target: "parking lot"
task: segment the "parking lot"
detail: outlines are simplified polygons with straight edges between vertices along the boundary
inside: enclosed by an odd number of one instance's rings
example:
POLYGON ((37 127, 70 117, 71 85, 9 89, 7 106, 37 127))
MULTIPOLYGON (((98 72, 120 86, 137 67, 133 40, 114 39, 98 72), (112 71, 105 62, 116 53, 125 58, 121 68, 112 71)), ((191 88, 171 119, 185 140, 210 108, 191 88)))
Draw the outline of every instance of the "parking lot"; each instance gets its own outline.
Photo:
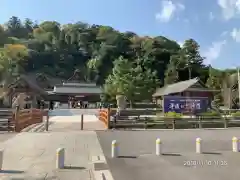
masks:
POLYGON ((165 180, 175 179, 180 180, 202 180, 203 178, 211 180, 224 180, 228 179, 235 180, 239 179, 240 175, 239 166, 240 168, 240 153, 232 153, 232 142, 231 140, 233 136, 240 137, 240 129, 234 129, 204 130, 183 130, 139 131, 101 131, 97 132, 99 140, 105 155, 110 169, 115 180, 145 180, 149 179, 154 180, 160 179, 165 180), (111 159, 111 141, 116 139, 119 144, 119 158, 115 159, 111 159), (163 155, 159 156, 155 156, 155 142, 156 138, 161 138, 162 144, 163 155), (195 154, 195 140, 198 136, 202 139, 203 154, 195 154))

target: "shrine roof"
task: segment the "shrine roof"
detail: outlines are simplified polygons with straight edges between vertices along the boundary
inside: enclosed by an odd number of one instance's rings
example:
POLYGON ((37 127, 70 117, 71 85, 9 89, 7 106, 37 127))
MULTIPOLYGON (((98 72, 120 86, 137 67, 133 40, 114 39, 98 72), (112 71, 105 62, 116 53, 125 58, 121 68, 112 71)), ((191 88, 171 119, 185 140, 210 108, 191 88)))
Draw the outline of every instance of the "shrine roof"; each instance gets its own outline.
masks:
POLYGON ((102 93, 102 89, 100 87, 96 86, 91 86, 93 87, 89 86, 55 86, 53 92, 59 94, 100 94, 102 93))
POLYGON ((73 87, 97 87, 96 83, 81 82, 63 82, 63 84, 61 85, 55 85, 58 86, 73 87))
POLYGON ((168 95, 185 91, 187 90, 192 91, 219 91, 217 90, 211 90, 206 87, 200 80, 199 78, 193 78, 193 79, 182 81, 181 81, 177 83, 167 85, 161 88, 158 88, 154 94, 153 93, 153 97, 157 97, 161 96, 168 95), (198 86, 194 87, 193 86, 195 85, 198 84, 198 86))
POLYGON ((39 87, 36 81, 36 79, 35 79, 30 76, 24 75, 22 75, 10 84, 8 86, 9 90, 11 88, 13 88, 17 86, 19 82, 23 81, 27 84, 28 84, 29 87, 35 91, 41 94, 47 94, 46 90, 45 92, 41 87, 39 87))

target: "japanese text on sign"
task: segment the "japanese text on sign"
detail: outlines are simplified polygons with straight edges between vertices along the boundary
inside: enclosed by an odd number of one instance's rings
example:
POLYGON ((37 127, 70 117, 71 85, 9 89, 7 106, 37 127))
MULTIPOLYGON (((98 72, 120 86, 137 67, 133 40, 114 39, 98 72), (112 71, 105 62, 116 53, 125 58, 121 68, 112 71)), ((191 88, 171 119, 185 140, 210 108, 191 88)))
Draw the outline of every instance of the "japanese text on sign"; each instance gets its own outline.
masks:
POLYGON ((186 112, 204 112, 207 110, 208 104, 208 98, 198 98, 180 97, 168 96, 164 98, 164 112, 169 112, 171 111, 179 113, 186 112))

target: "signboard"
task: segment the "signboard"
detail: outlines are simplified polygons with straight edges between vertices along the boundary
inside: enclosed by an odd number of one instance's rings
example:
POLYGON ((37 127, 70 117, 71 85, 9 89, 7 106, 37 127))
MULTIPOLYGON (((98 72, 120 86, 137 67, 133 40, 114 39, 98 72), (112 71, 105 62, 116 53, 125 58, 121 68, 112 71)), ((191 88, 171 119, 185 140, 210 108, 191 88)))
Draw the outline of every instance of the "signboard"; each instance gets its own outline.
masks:
POLYGON ((208 107, 208 100, 210 100, 206 97, 183 97, 169 96, 165 96, 164 99, 164 110, 165 114, 167 112, 186 113, 193 113, 193 114, 197 113, 206 112, 208 107))

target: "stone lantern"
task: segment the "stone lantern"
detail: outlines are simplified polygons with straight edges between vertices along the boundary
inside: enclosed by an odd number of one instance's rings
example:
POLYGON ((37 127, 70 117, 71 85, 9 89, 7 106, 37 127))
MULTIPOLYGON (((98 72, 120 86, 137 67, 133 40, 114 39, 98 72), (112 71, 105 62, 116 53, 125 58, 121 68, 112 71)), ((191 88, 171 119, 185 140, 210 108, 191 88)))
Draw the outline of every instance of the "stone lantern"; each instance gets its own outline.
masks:
POLYGON ((125 109, 127 104, 126 101, 126 97, 123 95, 116 95, 117 106, 119 110, 121 110, 125 109))

